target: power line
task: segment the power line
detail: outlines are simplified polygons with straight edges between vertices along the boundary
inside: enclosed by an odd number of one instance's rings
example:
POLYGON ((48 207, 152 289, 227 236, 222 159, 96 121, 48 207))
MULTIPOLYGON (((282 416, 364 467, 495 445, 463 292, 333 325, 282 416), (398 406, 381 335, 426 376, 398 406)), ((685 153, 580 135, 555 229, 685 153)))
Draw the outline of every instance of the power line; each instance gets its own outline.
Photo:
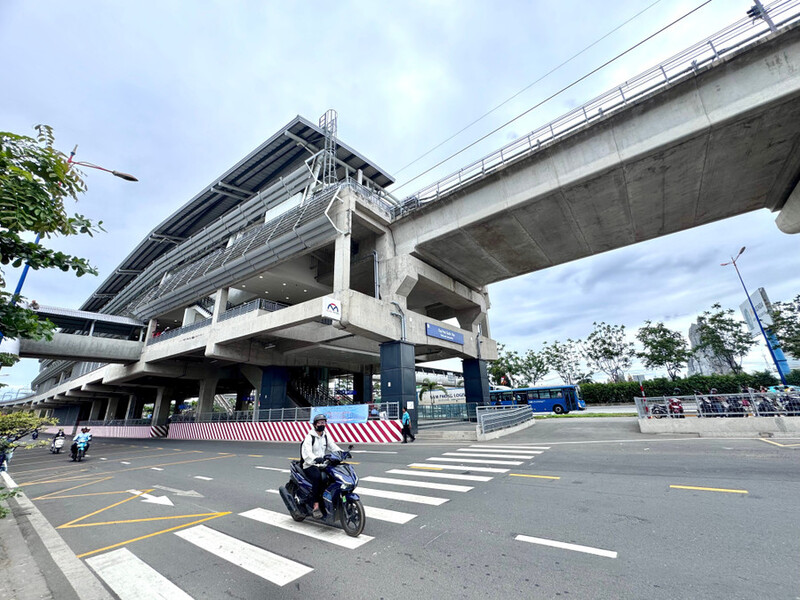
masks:
POLYGON ((392 190, 393 193, 430 172, 496 133, 567 90, 573 87, 579 83, 650 40, 711 2, 713 0, 707 0, 701 4, 624 51, 594 69, 533 106, 522 113, 504 123, 488 133, 454 153, 392 190))
POLYGON ((552 74, 559 69, 607 38, 657 4, 662 0, 656 0, 654 2, 591 44, 558 65, 513 95, 471 122, 455 133, 427 151, 423 154, 395 172, 396 176, 398 174, 427 156, 474 125, 552 74))

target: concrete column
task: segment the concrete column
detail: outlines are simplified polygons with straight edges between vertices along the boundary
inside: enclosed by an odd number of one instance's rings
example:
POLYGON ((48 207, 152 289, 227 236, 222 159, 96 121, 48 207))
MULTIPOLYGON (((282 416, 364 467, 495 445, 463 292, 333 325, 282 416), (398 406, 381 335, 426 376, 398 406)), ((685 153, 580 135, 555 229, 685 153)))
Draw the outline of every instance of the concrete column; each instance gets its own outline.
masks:
POLYGON ((149 319, 145 339, 148 340, 152 338, 155 333, 157 329, 158 324, 156 319, 149 319))
POLYGON ((218 378, 206 378, 200 381, 198 400, 196 408, 196 414, 213 412, 213 405, 216 388, 218 382, 218 378))
POLYGON ((355 394, 354 403, 363 404, 372 402, 373 390, 371 369, 367 369, 368 372, 364 373, 354 373, 354 388, 355 394))
POLYGON ((119 397, 115 396, 111 396, 108 401, 105 414, 105 420, 112 420, 116 419, 117 410, 119 402, 119 397))
POLYGON ((288 370, 284 367, 278 366, 262 367, 261 387, 257 391, 256 410, 264 410, 276 408, 290 408, 294 406, 287 394, 287 386, 289 378, 288 370))
POLYGON ((478 359, 466 359, 462 361, 463 367, 465 393, 467 403, 477 403, 483 405, 489 405, 489 392, 490 388, 488 376, 487 361, 478 359))
POLYGON ((136 403, 136 397, 133 393, 128 396, 124 419, 129 419, 136 418, 132 415, 135 413, 136 403))
POLYGON ((92 402, 88 418, 89 421, 99 420, 102 408, 104 403, 103 399, 97 399, 92 402))
POLYGON ((351 237, 349 233, 344 234, 340 234, 336 237, 335 246, 333 290, 334 294, 341 291, 349 289, 350 283, 351 249, 351 237))
POLYGON ((170 388, 162 387, 157 388, 157 393, 153 412, 152 425, 166 425, 170 413, 171 395, 172 390, 170 388))
POLYGON ((800 233, 800 184, 798 184, 791 193, 788 198, 776 219, 776 224, 781 231, 788 234, 795 234, 800 233))
POLYGON ((381 402, 397 402, 399 407, 399 414, 402 414, 402 408, 407 408, 411 419, 411 431, 416 434, 417 430, 418 417, 415 372, 415 362, 414 345, 404 341, 394 341, 380 344, 381 374, 381 402))
POLYGON ((217 323, 221 314, 225 312, 227 305, 229 292, 229 288, 222 288, 216 291, 214 301, 214 309, 212 317, 212 324, 217 323))

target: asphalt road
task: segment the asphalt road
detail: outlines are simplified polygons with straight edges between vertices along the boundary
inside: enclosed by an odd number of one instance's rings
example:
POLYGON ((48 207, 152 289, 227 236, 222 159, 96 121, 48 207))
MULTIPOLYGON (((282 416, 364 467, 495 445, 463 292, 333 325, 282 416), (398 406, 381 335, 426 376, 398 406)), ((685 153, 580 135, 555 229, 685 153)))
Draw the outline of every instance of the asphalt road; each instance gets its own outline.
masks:
POLYGON ((525 431, 488 443, 417 443, 391 446, 359 445, 354 458, 364 505, 384 512, 368 517, 364 534, 356 541, 339 530, 311 523, 293 524, 275 491, 287 478, 288 458, 298 456, 299 444, 96 440, 83 464, 39 449, 15 454, 10 473, 77 554, 122 598, 162 597, 167 598, 470 598, 675 599, 800 598, 800 526, 796 517, 800 487, 800 440, 677 439, 640 435, 634 418, 544 420, 525 431), (153 585, 157 591, 137 589, 136 585, 153 585), (415 496, 384 497, 389 492, 415 496), (137 494, 145 490, 156 502, 137 494), (357 541, 358 548, 339 545, 357 541))

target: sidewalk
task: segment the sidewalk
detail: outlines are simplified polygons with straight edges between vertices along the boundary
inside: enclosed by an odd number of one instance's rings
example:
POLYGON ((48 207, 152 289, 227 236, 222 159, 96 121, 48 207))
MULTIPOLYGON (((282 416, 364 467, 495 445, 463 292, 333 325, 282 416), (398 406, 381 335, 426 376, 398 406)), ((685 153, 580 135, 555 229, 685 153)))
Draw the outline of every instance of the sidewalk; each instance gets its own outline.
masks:
MULTIPOLYGON (((53 527, 23 492, 5 502, 11 512, 4 519, 0 519, 0 600, 112 600, 112 596, 83 562, 76 557, 53 527)), ((0 472, 0 486, 10 489, 19 488, 7 472, 0 472)))

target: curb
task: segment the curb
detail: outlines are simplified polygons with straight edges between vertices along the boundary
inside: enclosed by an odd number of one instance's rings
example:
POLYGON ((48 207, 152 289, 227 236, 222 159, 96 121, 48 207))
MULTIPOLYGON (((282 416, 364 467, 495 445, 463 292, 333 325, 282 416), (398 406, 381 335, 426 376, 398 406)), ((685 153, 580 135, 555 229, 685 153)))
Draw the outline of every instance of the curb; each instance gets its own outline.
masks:
MULTIPOLYGON (((109 593, 92 571, 74 554, 55 529, 25 494, 21 490, 18 495, 7 500, 13 514, 6 518, 16 519, 19 523, 20 517, 26 518, 52 560, 64 576, 78 598, 82 600, 113 600, 113 596, 109 593)), ((0 476, 9 490, 15 489, 20 490, 18 486, 7 472, 3 471, 0 476)), ((63 590, 50 590, 55 597, 63 596, 63 590)))

